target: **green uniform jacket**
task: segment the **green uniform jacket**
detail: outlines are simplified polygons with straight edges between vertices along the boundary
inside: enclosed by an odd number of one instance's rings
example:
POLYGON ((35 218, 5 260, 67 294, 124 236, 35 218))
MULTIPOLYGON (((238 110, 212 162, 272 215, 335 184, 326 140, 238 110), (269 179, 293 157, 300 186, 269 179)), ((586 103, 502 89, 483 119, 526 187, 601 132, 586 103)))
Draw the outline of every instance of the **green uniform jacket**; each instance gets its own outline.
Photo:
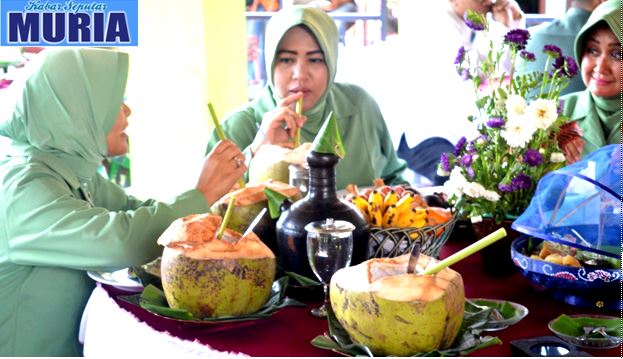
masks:
POLYGON ((594 97, 588 89, 584 91, 571 94, 561 97, 564 102, 563 114, 569 117, 569 121, 576 121, 583 132, 584 148, 582 154, 583 157, 608 144, 617 144, 621 142, 621 110, 619 98, 608 100, 597 98, 600 103, 606 103, 618 109, 618 111, 610 112, 610 116, 605 116, 603 111, 601 111, 597 105, 594 97))
MULTIPOLYGON (((247 159, 251 158, 249 147, 255 137, 264 114, 276 108, 279 98, 274 90, 273 77, 274 60, 279 42, 289 29, 298 25, 306 25, 314 35, 324 55, 329 72, 329 81, 325 92, 314 107, 303 113, 309 118, 301 130, 301 142, 312 142, 331 111, 335 114, 346 154, 336 167, 337 187, 342 188, 351 183, 363 186, 371 186, 374 179, 381 177, 387 184, 407 182, 402 178, 402 173, 406 167, 406 163, 398 158, 385 122, 377 103, 364 89, 352 84, 342 84, 334 82, 337 64, 338 34, 334 21, 323 11, 316 8, 300 6, 293 6, 274 15, 267 25, 265 49, 266 63, 269 83, 259 97, 243 108, 230 115, 222 124, 223 132, 244 151, 247 159)), ((208 143, 207 151, 211 150, 219 140, 215 132, 208 143)))
POLYGON ((77 338, 81 315, 94 284, 85 272, 89 270, 114 270, 151 261, 163 252, 155 242, 172 221, 187 214, 206 212, 209 205, 198 190, 188 191, 170 202, 140 201, 124 193, 123 189, 100 176, 95 172, 107 152, 106 135, 112 127, 122 102, 127 75, 128 61, 127 54, 107 50, 85 49, 44 50, 29 66, 34 72, 25 82, 13 84, 20 95, 11 118, 0 120, 0 134, 13 140, 10 152, 0 160, 0 309, 0 356, 80 356, 82 350, 77 338))

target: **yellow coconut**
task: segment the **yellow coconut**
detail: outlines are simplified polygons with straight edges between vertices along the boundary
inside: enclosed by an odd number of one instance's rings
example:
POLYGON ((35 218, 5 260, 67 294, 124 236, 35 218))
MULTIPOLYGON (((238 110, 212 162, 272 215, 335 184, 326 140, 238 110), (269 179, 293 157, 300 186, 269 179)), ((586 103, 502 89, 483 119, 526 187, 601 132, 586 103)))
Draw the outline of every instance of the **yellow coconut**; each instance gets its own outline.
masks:
MULTIPOLYGON (((341 269, 335 273, 331 280, 330 289, 330 300, 337 319, 354 341, 367 346, 376 355, 410 356, 416 353, 448 348, 453 342, 461 327, 464 309, 464 288, 461 274, 447 267, 434 275, 407 274, 406 270, 409 254, 394 258, 371 259, 356 266, 341 269)), ((438 261, 430 257, 421 254, 418 264, 419 272, 438 261)))
POLYGON ((253 233, 241 238, 241 234, 235 231, 226 229, 221 239, 215 237, 223 218, 210 214, 186 216, 175 221, 158 239, 158 243, 165 246, 161 262, 161 276, 163 289, 170 308, 185 309, 198 318, 245 315, 256 311, 264 305, 270 294, 276 271, 276 261, 273 252, 253 233))

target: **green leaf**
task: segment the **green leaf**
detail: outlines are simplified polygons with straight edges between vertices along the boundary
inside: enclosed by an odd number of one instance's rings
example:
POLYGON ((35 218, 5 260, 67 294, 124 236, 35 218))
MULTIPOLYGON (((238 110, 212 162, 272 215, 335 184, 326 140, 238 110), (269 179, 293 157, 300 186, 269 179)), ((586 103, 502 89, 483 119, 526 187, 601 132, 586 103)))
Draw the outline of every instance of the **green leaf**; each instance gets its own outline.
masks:
POLYGON ((622 325, 622 319, 616 318, 601 318, 586 316, 578 316, 570 317, 564 314, 562 314, 553 321, 551 325, 551 328, 561 333, 573 336, 579 336, 584 334, 583 327, 587 326, 596 327, 602 326, 606 328, 606 333, 615 336, 619 336, 619 332, 622 325))
POLYGON ((120 299, 132 304, 139 306, 144 309, 155 314, 171 318, 197 322, 203 322, 210 323, 242 321, 260 319, 269 317, 280 309, 290 306, 306 306, 303 303, 285 296, 285 291, 288 281, 288 277, 283 277, 273 282, 270 296, 267 301, 257 312, 241 316, 225 316, 213 318, 196 318, 189 312, 183 309, 174 309, 169 307, 163 292, 152 284, 145 287, 142 293, 129 296, 119 296, 120 299))
POLYGON ((342 141, 339 131, 337 120, 332 111, 328 116, 319 132, 316 136, 312 144, 312 150, 319 153, 332 154, 340 158, 344 158, 345 154, 345 150, 342 141))
POLYGON ((273 220, 279 217, 281 213, 281 206, 284 200, 288 197, 279 192, 272 189, 266 186, 263 191, 267 199, 270 216, 273 220))
MULTIPOLYGON (((318 336, 311 341, 311 344, 321 349, 330 350, 349 356, 374 356, 368 347, 361 344, 353 343, 348 335, 335 316, 333 310, 329 307, 327 313, 327 318, 329 330, 329 334, 318 336)), ((466 325, 468 310, 467 312, 467 304, 463 324, 456 339, 450 348, 442 350, 435 350, 428 352, 416 353, 411 356, 464 356, 474 352, 474 351, 494 345, 499 345, 503 343, 498 337, 484 336, 482 337, 478 335, 478 331, 471 330, 470 326, 466 325)), ((472 305, 471 310, 475 309, 472 305)))
POLYGON ((287 271, 285 271, 285 274, 290 277, 297 281, 300 285, 305 286, 319 286, 323 284, 315 280, 299 274, 293 272, 287 271))

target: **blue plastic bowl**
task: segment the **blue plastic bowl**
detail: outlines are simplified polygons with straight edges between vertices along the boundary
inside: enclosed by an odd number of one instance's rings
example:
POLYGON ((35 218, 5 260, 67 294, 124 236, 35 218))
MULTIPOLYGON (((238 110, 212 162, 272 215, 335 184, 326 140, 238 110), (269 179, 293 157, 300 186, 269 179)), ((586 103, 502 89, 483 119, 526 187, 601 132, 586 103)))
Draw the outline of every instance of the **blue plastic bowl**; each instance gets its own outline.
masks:
POLYGON ((557 299, 562 300, 568 304, 607 310, 621 310, 622 306, 621 297, 621 269, 603 269, 566 266, 531 258, 527 254, 528 239, 531 239, 534 248, 543 240, 526 235, 522 235, 513 241, 511 248, 511 255, 513 262, 518 268, 522 275, 529 279, 535 289, 547 292, 557 299))

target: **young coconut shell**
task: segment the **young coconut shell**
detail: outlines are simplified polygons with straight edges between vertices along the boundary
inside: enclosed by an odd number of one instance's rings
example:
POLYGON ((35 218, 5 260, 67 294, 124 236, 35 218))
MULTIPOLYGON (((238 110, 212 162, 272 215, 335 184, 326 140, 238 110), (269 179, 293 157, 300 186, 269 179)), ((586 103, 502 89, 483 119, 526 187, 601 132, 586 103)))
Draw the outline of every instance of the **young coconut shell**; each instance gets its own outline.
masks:
MULTIPOLYGON (((267 199, 263 189, 267 187, 284 195, 291 198, 296 199, 300 199, 300 192, 297 188, 278 181, 266 181, 260 184, 248 185, 244 188, 228 193, 211 206, 211 212, 217 215, 224 216, 230 201, 232 195, 236 197, 236 206, 234 207, 227 227, 239 232, 243 233, 263 208, 268 207, 267 199)), ((276 251, 275 226, 276 220, 271 219, 267 212, 253 230, 259 237, 263 241, 268 245, 271 250, 276 251)))
MULTIPOLYGON (((406 274, 409 254, 398 257, 372 259, 355 266, 340 269, 333 275, 330 285, 330 300, 337 319, 354 341, 367 346, 377 356, 409 356, 418 353, 447 348, 452 344, 458 333, 462 324, 464 308, 464 288, 461 275, 448 267, 433 275, 406 274)), ((421 271, 439 261, 422 254, 419 258, 416 270, 421 271)))
POLYGON ((267 300, 270 294, 276 271, 276 259, 272 251, 253 233, 241 238, 241 234, 231 229, 226 229, 221 240, 216 237, 223 218, 210 214, 201 214, 183 217, 173 222, 158 240, 158 244, 165 246, 161 262, 161 276, 163 289, 168 303, 171 308, 188 310, 197 318, 245 315, 257 311, 267 300))

